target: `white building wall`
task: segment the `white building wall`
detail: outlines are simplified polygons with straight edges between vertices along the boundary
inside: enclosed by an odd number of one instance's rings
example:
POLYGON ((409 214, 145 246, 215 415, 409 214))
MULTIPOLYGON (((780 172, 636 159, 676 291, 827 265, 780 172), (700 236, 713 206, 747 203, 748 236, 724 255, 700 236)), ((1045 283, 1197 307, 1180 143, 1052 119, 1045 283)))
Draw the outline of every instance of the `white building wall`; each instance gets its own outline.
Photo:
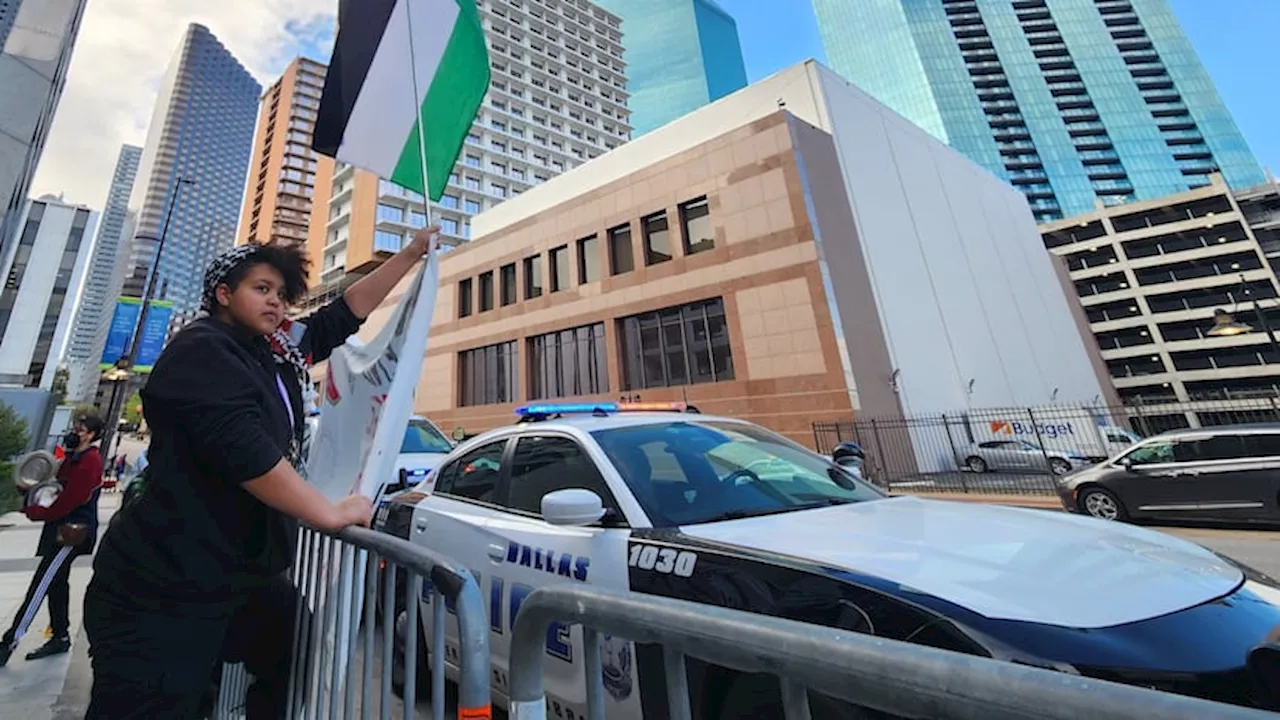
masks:
MULTIPOLYGON (((58 203, 50 200, 40 200, 46 205, 14 297, 13 309, 0 339, 0 376, 8 380, 26 376, 30 370, 55 285, 76 213, 87 208, 58 203)), ((59 307, 54 309, 57 320, 44 370, 39 381, 40 387, 49 388, 66 345, 75 305, 82 289, 99 214, 91 212, 68 280, 67 291, 59 307)), ((20 219, 18 236, 4 259, 3 276, 8 277, 13 269, 22 233, 32 205, 29 201, 20 219)))

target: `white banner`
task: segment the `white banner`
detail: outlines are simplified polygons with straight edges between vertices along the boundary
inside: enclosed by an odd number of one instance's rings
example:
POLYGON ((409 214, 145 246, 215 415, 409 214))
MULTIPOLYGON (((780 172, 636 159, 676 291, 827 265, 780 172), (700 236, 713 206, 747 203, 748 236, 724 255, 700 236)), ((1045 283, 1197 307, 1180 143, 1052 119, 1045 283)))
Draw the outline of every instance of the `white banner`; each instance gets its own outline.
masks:
POLYGON ((318 424, 311 441, 306 478, 333 502, 356 492, 378 501, 381 489, 394 479, 397 458, 413 408, 413 401, 422 368, 438 287, 439 276, 437 254, 433 252, 378 335, 367 346, 354 337, 330 356, 318 424))
MULTIPOLYGON (((438 286, 439 275, 437 255, 433 250, 389 319, 370 343, 364 344, 353 337, 330 356, 318 424, 311 439, 306 466, 306 478, 333 502, 357 492, 377 502, 385 485, 395 477, 396 461, 412 411, 414 396, 423 365, 438 286)), ((343 558, 348 581, 339 586, 340 568, 332 564, 333 555, 312 554, 323 582, 307 593, 307 603, 313 612, 329 614, 328 631, 321 644, 322 667, 338 667, 339 683, 344 681, 350 655, 356 649, 348 643, 351 619, 361 617, 366 563, 364 550, 343 558), (325 586, 327 608, 321 610, 318 595, 325 586)), ((327 694, 330 689, 330 676, 314 677, 327 694)))

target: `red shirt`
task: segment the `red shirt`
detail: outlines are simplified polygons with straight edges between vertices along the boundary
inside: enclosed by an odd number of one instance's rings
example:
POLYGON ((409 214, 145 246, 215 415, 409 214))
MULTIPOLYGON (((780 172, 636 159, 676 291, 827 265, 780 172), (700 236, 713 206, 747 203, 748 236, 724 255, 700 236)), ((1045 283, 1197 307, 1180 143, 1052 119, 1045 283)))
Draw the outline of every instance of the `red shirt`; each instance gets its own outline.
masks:
POLYGON ((63 483, 63 490, 51 507, 32 506, 24 508, 23 512, 30 520, 47 522, 60 520, 90 500, 94 492, 101 483, 103 471, 103 462, 99 450, 92 446, 79 454, 71 454, 63 461, 57 473, 57 478, 63 483))

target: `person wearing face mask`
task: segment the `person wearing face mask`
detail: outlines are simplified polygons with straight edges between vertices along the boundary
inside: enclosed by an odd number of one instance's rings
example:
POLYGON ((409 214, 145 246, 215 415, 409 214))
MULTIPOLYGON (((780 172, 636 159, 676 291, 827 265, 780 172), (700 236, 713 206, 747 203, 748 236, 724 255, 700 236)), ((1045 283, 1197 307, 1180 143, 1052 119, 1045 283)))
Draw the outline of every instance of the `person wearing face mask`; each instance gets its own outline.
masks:
POLYGON ((26 655, 28 661, 67 653, 71 647, 69 615, 70 595, 69 576, 73 559, 93 553, 98 531, 98 501, 102 484, 103 460, 95 444, 100 438, 104 424, 97 416, 89 415, 79 419, 59 443, 66 454, 55 475, 63 488, 50 506, 29 505, 22 511, 32 520, 44 522, 36 553, 40 561, 25 598, 10 627, 0 639, 0 667, 6 665, 47 594, 52 636, 44 645, 26 655))
POLYGON ((216 259, 205 274, 202 305, 205 313, 170 339, 141 393, 143 414, 151 433, 144 484, 114 517, 101 542, 85 601, 85 623, 94 678, 86 720, 198 718, 208 701, 210 680, 222 660, 243 662, 255 681, 248 691, 245 708, 248 720, 284 717, 297 594, 285 573, 294 561, 298 521, 331 532, 353 525, 368 526, 372 513, 371 500, 357 494, 332 503, 300 476, 310 387, 309 366, 328 358, 424 256, 438 227, 421 230, 404 249, 347 289, 341 297, 298 322, 285 318, 289 306, 304 297, 308 260, 297 246, 249 244, 233 248, 216 259))

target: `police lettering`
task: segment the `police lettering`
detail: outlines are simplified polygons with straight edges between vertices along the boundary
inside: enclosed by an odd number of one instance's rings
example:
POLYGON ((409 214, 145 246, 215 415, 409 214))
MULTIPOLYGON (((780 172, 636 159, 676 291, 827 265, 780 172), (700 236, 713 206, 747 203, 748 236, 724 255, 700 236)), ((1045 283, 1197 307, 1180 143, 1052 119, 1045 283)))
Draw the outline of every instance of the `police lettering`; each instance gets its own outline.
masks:
POLYGON ((584 583, 587 579, 591 558, 581 556, 576 557, 569 553, 562 553, 552 550, 533 547, 509 541, 505 562, 571 578, 584 583))

